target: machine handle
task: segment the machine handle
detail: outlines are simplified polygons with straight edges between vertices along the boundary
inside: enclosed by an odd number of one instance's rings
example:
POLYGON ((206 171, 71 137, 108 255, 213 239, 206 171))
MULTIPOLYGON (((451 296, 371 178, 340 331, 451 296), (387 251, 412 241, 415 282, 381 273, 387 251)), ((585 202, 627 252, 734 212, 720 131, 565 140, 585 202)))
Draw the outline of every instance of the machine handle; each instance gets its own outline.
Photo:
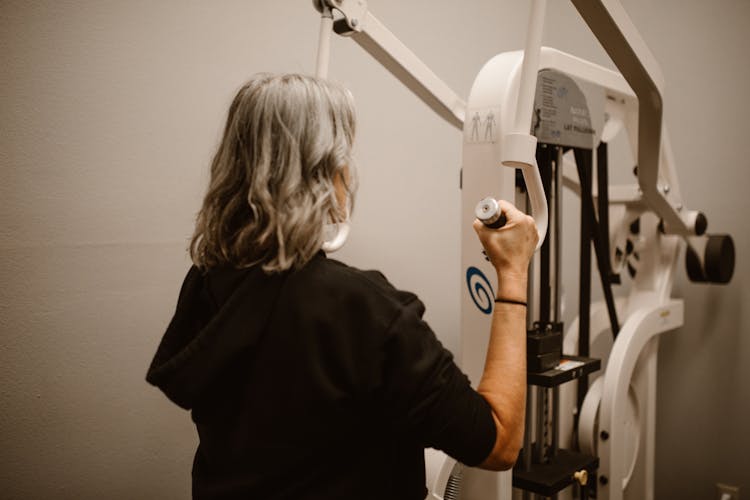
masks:
POLYGON ((498 229, 502 227, 506 224, 507 220, 506 216, 501 210, 496 200, 492 197, 486 197, 478 203, 475 209, 475 216, 486 226, 493 229, 498 229))
POLYGON ((532 165, 523 165, 521 168, 528 194, 531 207, 531 215, 534 219, 537 227, 538 239, 536 250, 540 249, 543 243, 547 233, 549 216, 548 213, 548 205, 543 185, 536 161, 535 159, 532 165))
POLYGON ((535 220, 538 236, 537 251, 541 247, 547 234, 548 220, 548 210, 547 201, 536 160, 537 138, 529 133, 533 108, 539 64, 546 0, 532 0, 521 71, 516 109, 512 132, 503 136, 501 163, 507 167, 521 168, 531 206, 531 215, 535 220))
POLYGON ((333 15, 330 7, 323 2, 313 0, 314 5, 321 13, 321 21, 319 34, 315 76, 319 78, 326 78, 328 74, 330 55, 330 48, 333 25, 333 15))
MULTIPOLYGON (((538 168, 534 159, 534 165, 527 165, 515 163, 510 165, 521 169, 524 177, 531 206, 531 214, 535 221, 538 235, 538 241, 536 251, 540 248, 546 235, 548 226, 548 207, 547 202, 538 168)), ((496 229, 502 227, 507 221, 506 217, 501 211, 496 200, 492 197, 486 197, 479 202, 475 209, 475 214, 477 218, 487 226, 496 229)))

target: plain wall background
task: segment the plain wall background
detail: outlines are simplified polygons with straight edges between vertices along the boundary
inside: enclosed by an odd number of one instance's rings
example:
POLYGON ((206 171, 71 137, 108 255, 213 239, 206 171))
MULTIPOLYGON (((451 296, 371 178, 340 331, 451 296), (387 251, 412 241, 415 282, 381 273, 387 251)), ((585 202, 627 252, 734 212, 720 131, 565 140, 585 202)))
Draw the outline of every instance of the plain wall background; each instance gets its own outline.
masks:
MULTIPOLYGON (((190 418, 144 381, 145 371, 171 314, 188 262, 185 249, 207 180, 207 169, 233 93, 254 72, 312 71, 319 18, 308 0, 196 2, 6 1, 0 2, 0 206, 0 495, 4 498, 188 498, 189 472, 196 441, 190 418)), ((674 294, 686 299, 686 327, 664 336, 660 347, 656 498, 715 498, 714 482, 723 481, 750 490, 750 343, 747 215, 750 174, 747 160, 750 3, 745 0, 689 1, 622 0, 661 66, 667 82, 665 105, 683 193, 689 206, 706 211, 713 232, 733 232, 739 260, 732 285, 722 287, 689 285, 680 266, 674 294)), ((357 154, 361 183, 351 240, 337 258, 358 266, 382 269, 397 286, 417 292, 428 306, 427 318, 448 348, 458 346, 460 134, 442 121, 351 41, 335 38, 330 76, 348 85, 357 97, 359 120, 357 154)), ((467 96, 475 74, 493 54, 522 47, 528 4, 509 0, 426 1, 370 0, 370 9, 460 95, 467 96)), ((544 43, 610 67, 606 55, 568 2, 549 2, 544 43)), ((575 279, 577 255, 565 255, 567 280, 575 279)), ((578 220, 570 213, 567 226, 578 220)))

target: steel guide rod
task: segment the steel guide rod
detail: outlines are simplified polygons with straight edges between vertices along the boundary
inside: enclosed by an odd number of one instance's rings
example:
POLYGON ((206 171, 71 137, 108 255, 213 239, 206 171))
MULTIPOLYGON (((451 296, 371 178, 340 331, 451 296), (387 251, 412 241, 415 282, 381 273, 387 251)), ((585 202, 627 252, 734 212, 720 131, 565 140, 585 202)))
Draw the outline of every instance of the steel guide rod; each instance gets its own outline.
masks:
MULTIPOLYGON (((552 313, 552 321, 556 323, 562 321, 561 314, 561 225, 562 217, 561 210, 562 206, 561 199, 562 173, 562 147, 554 147, 555 157, 553 164, 553 199, 552 208, 553 212, 552 223, 553 262, 552 285, 553 289, 554 305, 552 313)), ((560 395, 559 386, 555 386, 552 390, 552 456, 556 455, 559 449, 560 395)))
MULTIPOLYGON (((592 235, 590 207, 584 200, 591 197, 592 191, 591 177, 587 173, 591 167, 591 152, 574 148, 576 164, 578 168, 581 192, 580 229, 579 292, 579 323, 578 356, 589 357, 589 352, 591 282, 591 243, 592 235)), ((588 376, 585 375, 578 379, 577 406, 579 414, 585 395, 588 390, 588 376)))
MULTIPOLYGON (((527 400, 525 416, 524 445, 523 443, 523 468, 527 471, 531 469, 532 461, 532 408, 531 403, 532 399, 532 395, 536 389, 534 385, 527 385, 527 400)), ((527 300, 528 304, 527 313, 527 323, 526 328, 528 332, 533 327, 534 307, 533 295, 534 289, 533 285, 535 269, 534 259, 532 258, 528 268, 527 283, 527 300)), ((530 210, 530 201, 525 191, 523 197, 525 201, 526 211, 530 210)), ((523 494, 525 500, 529 499, 529 493, 525 490, 523 494)))

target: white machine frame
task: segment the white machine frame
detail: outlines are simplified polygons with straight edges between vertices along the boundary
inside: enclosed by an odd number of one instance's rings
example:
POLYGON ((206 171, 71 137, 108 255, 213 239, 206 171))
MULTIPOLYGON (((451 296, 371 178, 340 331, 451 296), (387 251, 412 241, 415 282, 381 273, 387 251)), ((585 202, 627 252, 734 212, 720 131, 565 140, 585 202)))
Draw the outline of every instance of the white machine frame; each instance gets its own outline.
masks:
MULTIPOLYGON (((663 79, 658 65, 618 0, 570 0, 621 72, 614 72, 571 55, 541 46, 546 0, 532 0, 524 50, 500 54, 491 59, 477 75, 467 103, 454 92, 372 15, 365 0, 312 0, 322 16, 316 73, 322 77, 327 76, 331 32, 351 37, 441 117, 463 133, 462 220, 462 270, 477 269, 476 277, 494 275, 471 228, 476 201, 488 195, 513 201, 515 196, 515 169, 496 167, 503 165, 522 169, 541 244, 548 227, 548 208, 535 158, 537 138, 530 133, 538 71, 549 68, 601 89, 605 96, 603 125, 594 140, 607 142, 621 131, 626 131, 633 157, 637 159, 637 184, 609 187, 612 250, 609 256, 613 269, 621 269, 626 263, 614 250, 625 246, 631 223, 639 218, 641 231, 635 243, 640 265, 627 297, 618 301, 617 310, 623 321, 619 335, 600 354, 607 359, 598 380, 593 381, 578 420, 579 446, 600 457, 598 499, 653 499, 654 438, 658 336, 683 325, 683 302, 670 297, 677 258, 682 242, 702 236, 699 212, 688 210, 679 189, 674 160, 662 118, 663 79), (497 128, 482 141, 472 132, 470 116, 481 110, 497 118, 497 128), (485 192, 487 185, 494 186, 492 194, 485 192)), ((451 479, 463 475, 463 499, 506 500, 513 498, 510 473, 494 473, 465 468, 440 452, 427 453, 429 499, 455 498, 451 479)), ((461 299, 461 365, 473 381, 480 380, 487 344, 486 335, 476 333, 489 331, 490 292, 471 293, 493 285, 470 282, 461 299)), ((559 434, 563 445, 572 443, 575 397, 569 388, 561 389, 559 434)), ((592 347, 609 331, 602 304, 594 304, 592 311, 592 347)), ((565 154, 563 184, 575 192, 581 192, 576 176, 568 171, 575 163, 565 154)), ((566 333, 563 352, 576 355, 577 320, 566 333)))

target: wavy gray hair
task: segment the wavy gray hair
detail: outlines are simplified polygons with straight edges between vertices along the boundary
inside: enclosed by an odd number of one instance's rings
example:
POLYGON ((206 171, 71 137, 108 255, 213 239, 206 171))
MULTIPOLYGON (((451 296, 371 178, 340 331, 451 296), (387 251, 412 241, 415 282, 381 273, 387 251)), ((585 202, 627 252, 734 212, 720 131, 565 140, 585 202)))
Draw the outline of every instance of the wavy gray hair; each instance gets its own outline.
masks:
POLYGON ((339 177, 348 193, 349 204, 353 206, 356 178, 351 153, 355 130, 355 116, 352 95, 344 87, 325 80, 298 74, 273 75, 259 73, 239 90, 230 107, 222 140, 212 161, 210 183, 200 211, 190 246, 191 259, 201 270, 223 265, 242 269, 261 262, 266 273, 302 267, 322 248, 325 223, 344 219, 348 207, 339 206, 334 183, 339 177))

